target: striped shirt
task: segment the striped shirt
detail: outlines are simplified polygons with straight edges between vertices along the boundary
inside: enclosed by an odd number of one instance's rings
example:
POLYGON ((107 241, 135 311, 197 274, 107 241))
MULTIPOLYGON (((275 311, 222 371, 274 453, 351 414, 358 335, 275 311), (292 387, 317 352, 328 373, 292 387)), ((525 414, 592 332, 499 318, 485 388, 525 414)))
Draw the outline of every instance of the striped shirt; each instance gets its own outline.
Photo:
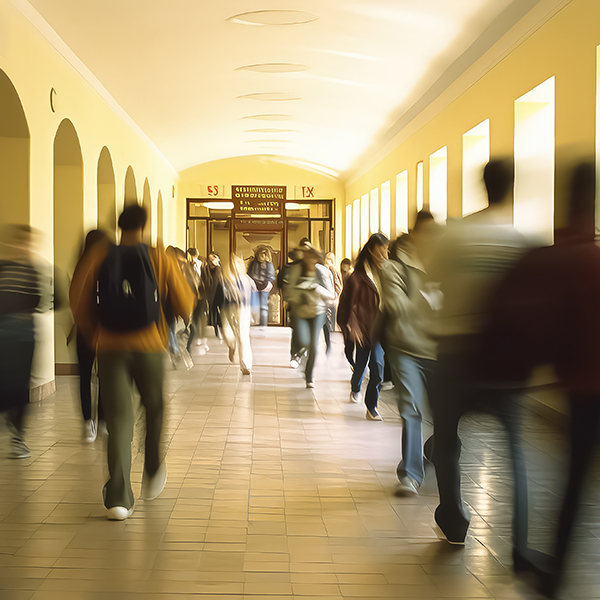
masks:
POLYGON ((40 295, 37 270, 31 265, 9 261, 0 261, 0 315, 5 315, 18 313, 23 314, 32 314, 39 303, 40 295))

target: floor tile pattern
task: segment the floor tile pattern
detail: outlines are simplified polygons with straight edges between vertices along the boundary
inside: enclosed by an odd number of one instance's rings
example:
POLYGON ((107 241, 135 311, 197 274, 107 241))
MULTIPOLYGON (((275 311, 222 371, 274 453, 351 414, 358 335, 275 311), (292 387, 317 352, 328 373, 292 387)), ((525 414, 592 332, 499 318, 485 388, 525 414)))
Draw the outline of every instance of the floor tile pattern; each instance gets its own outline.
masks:
MULTIPOLYGON (((211 338, 209 354, 195 357, 193 370, 168 370, 166 389, 165 447, 169 476, 163 495, 151 502, 137 501, 135 513, 125 522, 108 522, 99 496, 106 474, 103 438, 89 445, 82 441, 76 377, 59 377, 57 394, 31 409, 27 436, 32 458, 18 461, 5 459, 7 432, 1 426, 0 489, 0 596, 1 600, 214 599, 222 600, 311 598, 315 600, 415 598, 537 598, 524 582, 512 577, 510 556, 511 482, 504 439, 495 422, 483 416, 472 416, 462 422, 464 498, 472 508, 473 521, 465 549, 452 547, 439 538, 432 516, 437 499, 434 475, 430 470, 418 498, 394 498, 395 467, 400 457, 400 423, 394 404, 394 390, 381 394, 382 423, 366 421, 364 407, 348 403, 350 371, 343 358, 341 341, 336 334, 332 354, 318 357, 315 390, 306 390, 300 373, 288 367, 289 330, 281 328, 252 330, 255 364, 252 377, 242 376, 237 366, 228 362, 225 346, 211 338)), ((524 435, 530 479, 531 541, 537 549, 548 550, 564 478, 565 437, 554 426, 525 410, 524 435)), ((583 510, 564 598, 600 598, 600 519, 598 474, 595 470, 583 510)), ((144 425, 140 411, 134 444, 133 480, 136 497, 140 489, 142 457, 139 450, 144 425)))

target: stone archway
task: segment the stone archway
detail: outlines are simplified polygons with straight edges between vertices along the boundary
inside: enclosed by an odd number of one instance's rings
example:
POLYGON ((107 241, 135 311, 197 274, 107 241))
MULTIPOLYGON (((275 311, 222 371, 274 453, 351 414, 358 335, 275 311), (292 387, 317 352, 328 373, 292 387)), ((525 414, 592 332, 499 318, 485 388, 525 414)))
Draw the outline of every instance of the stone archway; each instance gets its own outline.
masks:
POLYGON ((138 202, 135 174, 131 166, 129 166, 126 172, 124 192, 124 206, 128 206, 138 202))
POLYGON ((111 156, 107 146, 103 147, 98 161, 97 174, 97 196, 98 200, 97 213, 97 218, 98 228, 104 230, 113 240, 116 239, 117 223, 116 190, 114 170, 111 156))

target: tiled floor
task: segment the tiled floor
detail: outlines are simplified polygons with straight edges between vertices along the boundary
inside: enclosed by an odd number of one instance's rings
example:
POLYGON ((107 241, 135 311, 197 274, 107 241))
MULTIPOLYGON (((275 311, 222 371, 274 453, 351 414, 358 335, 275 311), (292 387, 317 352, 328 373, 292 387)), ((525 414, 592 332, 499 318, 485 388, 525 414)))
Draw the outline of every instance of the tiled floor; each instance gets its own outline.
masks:
MULTIPOLYGON (((393 496, 400 429, 391 391, 382 394, 383 423, 366 421, 363 407, 348 403, 349 374, 338 338, 330 358, 319 357, 315 390, 305 390, 300 374, 289 367, 287 329, 252 330, 256 364, 252 380, 228 362, 225 348, 213 339, 208 355, 195 357, 197 365, 190 371, 168 371, 165 440, 169 478, 163 494, 153 502, 138 501, 134 515, 125 522, 108 522, 99 497, 105 474, 103 439, 86 445, 81 438, 75 378, 60 378, 55 396, 31 409, 27 438, 33 457, 16 462, 0 457, 0 600, 208 599, 311 598, 320 600, 339 598, 536 598, 525 583, 514 579, 510 570, 510 475, 505 459, 506 449, 493 421, 472 416, 463 423, 464 496, 472 508, 473 520, 466 548, 454 548, 438 538, 431 515, 437 499, 433 473, 429 473, 419 498, 399 500, 393 496)), ((549 424, 527 414, 524 431, 531 483, 531 540, 536 548, 548 550, 564 468, 562 435, 549 424)), ((584 513, 564 598, 599 598, 600 514, 597 472, 584 513)), ((136 456, 133 473, 134 491, 140 493, 141 455, 136 456)))

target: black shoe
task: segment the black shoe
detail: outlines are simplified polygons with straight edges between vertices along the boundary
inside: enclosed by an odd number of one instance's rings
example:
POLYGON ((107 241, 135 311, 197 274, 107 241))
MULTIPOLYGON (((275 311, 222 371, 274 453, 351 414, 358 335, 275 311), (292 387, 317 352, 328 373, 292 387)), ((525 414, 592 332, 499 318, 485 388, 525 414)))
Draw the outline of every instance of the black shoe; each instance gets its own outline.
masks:
POLYGON ((466 519, 464 516, 453 520, 452 524, 447 523, 448 520, 444 521, 440 516, 440 507, 438 506, 434 514, 435 520, 439 528, 448 542, 449 543, 455 545, 465 545, 466 535, 469 527, 470 519, 466 519))
POLYGON ((513 551, 513 566, 515 573, 533 573, 541 577, 545 577, 552 572, 552 566, 553 558, 547 554, 528 548, 517 550, 516 547, 513 551))

